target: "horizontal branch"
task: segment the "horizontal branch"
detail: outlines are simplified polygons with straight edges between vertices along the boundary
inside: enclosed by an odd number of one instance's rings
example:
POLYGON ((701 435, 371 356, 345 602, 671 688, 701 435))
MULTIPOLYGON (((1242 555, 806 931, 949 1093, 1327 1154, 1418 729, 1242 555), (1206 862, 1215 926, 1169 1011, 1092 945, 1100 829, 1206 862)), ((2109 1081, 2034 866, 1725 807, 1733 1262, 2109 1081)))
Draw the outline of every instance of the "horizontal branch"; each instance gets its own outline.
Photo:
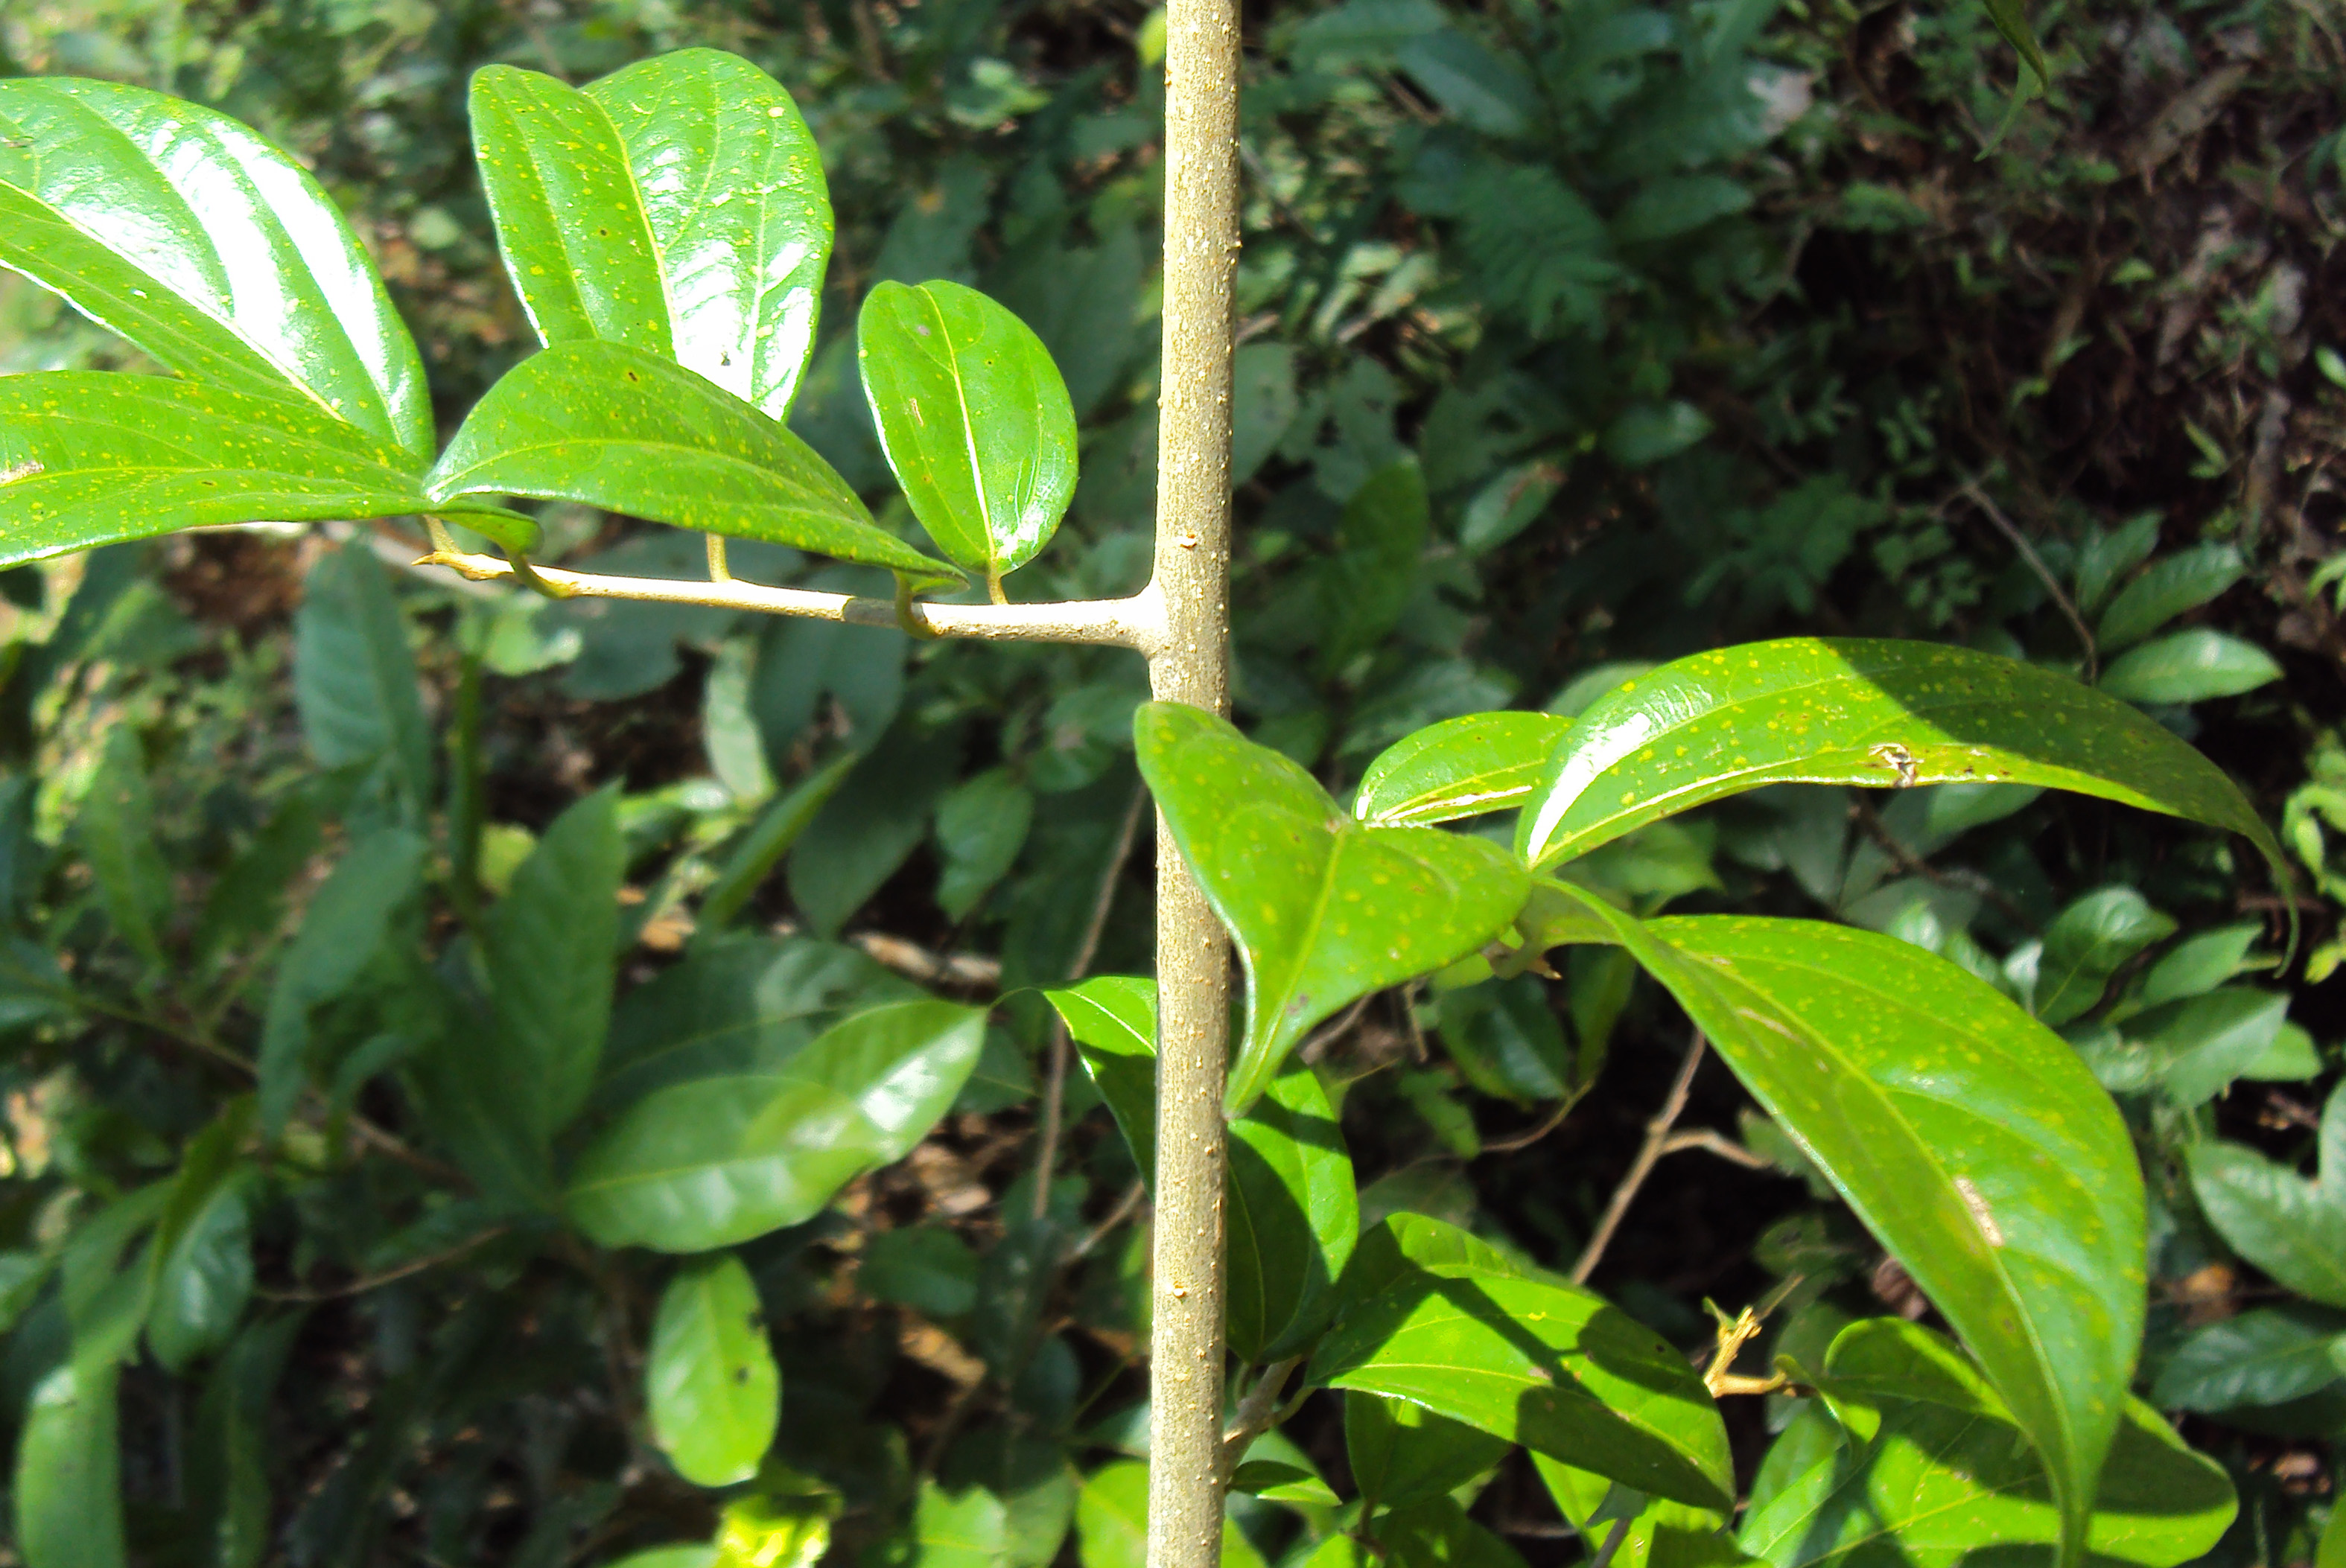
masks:
POLYGON ((769 587, 735 579, 702 582, 595 575, 533 565, 519 573, 512 563, 493 556, 443 550, 424 556, 417 565, 446 566, 467 579, 534 578, 556 596, 619 599, 713 607, 879 626, 904 627, 931 636, 1003 641, 1034 641, 1121 647, 1155 657, 1168 641, 1162 598, 1154 582, 1136 595, 1121 599, 1028 604, 959 606, 913 601, 901 611, 893 600, 792 588, 769 587))

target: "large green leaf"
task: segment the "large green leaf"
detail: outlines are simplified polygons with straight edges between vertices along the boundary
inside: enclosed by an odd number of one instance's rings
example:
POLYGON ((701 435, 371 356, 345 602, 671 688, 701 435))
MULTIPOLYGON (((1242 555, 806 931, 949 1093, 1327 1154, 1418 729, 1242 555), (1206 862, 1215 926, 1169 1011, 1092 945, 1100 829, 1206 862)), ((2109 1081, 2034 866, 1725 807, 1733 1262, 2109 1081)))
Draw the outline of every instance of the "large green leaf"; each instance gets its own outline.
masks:
MULTIPOLYGON (((2000 1562, 2051 1563, 2066 1523, 2039 1456, 2025 1441, 2010 1410, 1953 1344, 1911 1323, 1878 1319, 1852 1325, 1837 1339, 1827 1358, 1824 1391, 1842 1427, 1842 1443, 1828 1448, 1782 1490, 1753 1506, 1738 1532, 1742 1547, 1780 1568, 1831 1563, 1857 1568, 1947 1568, 1992 1554, 2000 1562)), ((2237 1508, 2223 1469, 2190 1450, 2141 1401, 2128 1399, 2081 1543, 2096 1560, 2168 1568, 2200 1555, 2222 1535, 2237 1508)))
POLYGON ((683 1478, 705 1488, 729 1485, 752 1478, 775 1436, 780 1410, 781 1382, 756 1288, 738 1257, 724 1253, 688 1261, 671 1278, 660 1299, 645 1362, 647 1408, 655 1440, 683 1478))
POLYGON ((26 1568, 128 1568, 118 1451, 117 1401, 119 1367, 111 1361, 75 1358, 49 1372, 33 1390, 17 1448, 13 1495, 15 1542, 26 1568))
POLYGON ((1230 1127, 1226 1286, 1228 1343, 1246 1361, 1269 1362, 1308 1349, 1332 1312, 1334 1286, 1352 1253, 1358 1233, 1358 1205, 1352 1166, 1332 1106, 1313 1071, 1300 1064, 1275 1078, 1264 1095, 1230 1127))
POLYGON ((1792 639, 1698 653, 1625 682, 1589 708, 1561 743, 1519 820, 1516 848, 1535 868, 1581 854, 1654 820, 1761 785, 1786 781, 1896 787, 1954 781, 2050 785, 2232 830, 2251 838, 2280 874, 2280 849, 2250 804, 2216 767, 2168 729, 2105 694, 2025 664, 1949 646, 1898 641, 1792 639))
POLYGON ((2317 1178, 2310 1183, 2296 1172, 2244 1145, 2213 1140, 2194 1145, 2188 1156, 2193 1189, 2205 1214, 2236 1252, 2293 1291, 2330 1306, 2346 1308, 2346 1084, 2331 1091, 2320 1125, 2317 1178))
POLYGON ((1734 917, 1676 917, 1641 923, 1584 897, 1649 972, 1669 988, 1775 1121, 1790 1135, 1967 1341, 2047 1461, 2056 1497, 2074 1530, 2081 1530, 2133 1369, 2144 1320, 2145 1199, 2132 1144, 2113 1105, 2069 1046, 1995 990, 1927 952, 1889 936, 1815 922, 1734 917))
POLYGON ((1433 823, 1502 810, 1520 804, 1538 782, 1551 753, 1571 726, 1571 720, 1538 711, 1471 714, 1426 727, 1392 745, 1371 764, 1354 797, 1353 814, 1362 821, 1382 826, 1433 823))
POLYGON ((471 100, 483 174, 508 268, 543 342, 600 339, 668 355, 777 421, 787 413, 812 347, 832 229, 826 185, 813 140, 789 94, 762 71, 735 55, 695 47, 642 61, 579 91, 535 72, 493 66, 475 76, 471 100))
POLYGON ((1529 883, 1504 852, 1484 840, 1425 827, 1368 827, 1338 808, 1307 771, 1278 753, 1249 742, 1228 721, 1183 705, 1155 701, 1139 707, 1133 720, 1139 763, 1172 836, 1238 945, 1249 979, 1246 1036, 1231 1073, 1229 1105, 1241 1111, 1265 1088, 1286 1055, 1311 1026, 1357 997, 1441 967, 1472 952, 1506 927, 1525 901, 1529 883))
POLYGON ((493 999, 495 1036, 482 1046, 496 1055, 499 1079, 537 1141, 547 1142, 582 1109, 594 1084, 611 1013, 619 925, 617 897, 625 869, 626 847, 617 818, 617 790, 606 788, 584 798, 561 813, 515 873, 508 891, 481 921, 480 942, 493 999))
POLYGON ((1343 1426, 1348 1467, 1358 1493, 1375 1506, 1398 1507, 1447 1494, 1494 1468, 1513 1447, 1506 1438, 1435 1414, 1420 1404, 1354 1390, 1344 1394, 1343 1426))
MULTIPOLYGON (((396 451, 301 402, 160 376, 59 371, 0 377, 0 566, 195 526, 253 521, 367 517, 413 513, 427 504, 408 463, 396 451)), ((535 525, 483 518, 483 526, 519 545, 534 542, 535 525)))
POLYGON ((21 76, 0 83, 0 265, 25 274, 190 379, 246 394, 300 400, 420 466, 433 453, 434 429, 420 358, 357 239, 311 174, 245 126, 209 109, 137 87, 85 80, 21 76))
POLYGON ((1343 1283, 1341 1314, 1311 1362, 1311 1381, 1394 1397, 1653 1494, 1707 1507, 1730 1507, 1735 1490, 1724 1425, 1698 1375, 1684 1357, 1652 1332, 1589 1291, 1550 1275, 1514 1266, 1464 1233, 1423 1217, 1409 1217, 1406 1226, 1390 1222, 1366 1235, 1343 1283))
POLYGON ((588 1145, 579 1159, 566 1196, 570 1214, 590 1238, 606 1247, 638 1245, 670 1252, 699 1251, 735 1244, 812 1217, 854 1176, 907 1154, 949 1108, 976 1062, 984 1039, 984 1012, 933 1001, 871 1009, 831 1029, 769 1071, 694 1080, 660 1089, 627 1109, 588 1145))
POLYGON ((1156 1069, 1154 1044, 1156 1027, 1156 983, 1150 978, 1099 975, 1074 986, 1045 992, 1077 1045, 1085 1066, 1121 1132, 1143 1178, 1153 1185, 1155 1169, 1156 1069))
POLYGON ((681 527, 789 545, 846 560, 939 578, 952 572, 874 524, 860 499, 837 473, 796 436, 703 378, 657 355, 618 342, 559 341, 506 373, 475 406, 427 479, 435 504, 467 495, 505 494, 582 503, 681 527))
POLYGON ((1076 473, 1076 422, 1066 389, 1040 339, 1004 306, 961 284, 940 280, 916 286, 883 281, 865 299, 857 328, 862 377, 889 463, 923 526, 950 558, 995 581, 1032 559, 1054 534, 1073 494, 1076 473))

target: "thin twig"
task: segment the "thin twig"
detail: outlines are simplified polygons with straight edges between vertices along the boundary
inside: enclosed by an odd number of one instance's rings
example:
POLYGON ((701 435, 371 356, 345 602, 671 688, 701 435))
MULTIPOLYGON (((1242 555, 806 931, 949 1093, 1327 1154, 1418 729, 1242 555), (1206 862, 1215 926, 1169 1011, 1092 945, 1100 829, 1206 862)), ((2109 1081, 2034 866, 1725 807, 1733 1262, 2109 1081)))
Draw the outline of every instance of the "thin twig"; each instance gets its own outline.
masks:
POLYGON ((1352 1029, 1378 993, 1372 993, 1360 998, 1334 1020, 1310 1035, 1296 1051, 1297 1059, 1308 1064, 1316 1064, 1328 1046, 1352 1029))
POLYGON ((1974 505, 2013 545, 2038 578, 2072 626, 2081 645, 2085 661, 2085 681, 2090 685, 2097 678, 2098 653, 2096 641, 2077 606, 2019 528, 1986 494, 1975 478, 1966 478, 1956 492, 1974 505))
POLYGON ((282 1291, 255 1286, 255 1294, 267 1300, 289 1303, 314 1303, 356 1296, 448 1262, 509 1231, 510 1227, 500 1225, 484 1230, 447 1248, 374 1275, 362 1277, 346 1285, 328 1289, 302 1288, 282 1291))
POLYGON ((1616 1521, 1602 1546, 1589 1564, 1589 1568, 1608 1568, 1627 1537, 1632 1522, 1628 1517, 1616 1521))
POLYGON ((1220 1454, 1220 1470, 1225 1485, 1248 1448, 1277 1421, 1285 1384, 1302 1359, 1299 1355, 1268 1365, 1238 1405, 1223 1438, 1220 1454))
POLYGON ((1575 1284, 1585 1283, 1596 1268, 1636 1196, 1660 1156, 1675 1124, 1686 1106, 1692 1080, 1706 1051, 1706 1038, 1698 1029, 1694 1032, 1682 1064, 1660 1111, 1647 1125, 1647 1135, 1630 1168, 1616 1188, 1604 1216, 1570 1274, 1575 1284))
MULTIPOLYGON (((1071 1044, 1066 1023, 1054 1010, 1047 1081, 1044 1102, 1032 1213, 1037 1220, 1048 1213, 1050 1183, 1061 1135, 1064 1092, 1071 1044)), ((1092 963, 1132 850, 1147 793, 1144 788, 1135 791, 1068 976, 1069 983, 1080 980, 1092 963)))
POLYGON ((1133 1216, 1146 1196, 1147 1184, 1144 1179, 1136 1178, 1111 1211, 1082 1238, 1067 1254, 1065 1263, 1071 1265, 1087 1255, 1103 1240, 1133 1216))
POLYGON ((1711 1128, 1673 1132, 1664 1142, 1658 1155, 1664 1156, 1682 1151, 1699 1149, 1748 1169, 1761 1170, 1772 1168, 1770 1161, 1743 1145, 1736 1143, 1711 1128))
POLYGON ((1516 1152, 1540 1141, 1562 1125, 1576 1103, 1577 1096, 1562 1101, 1551 1115, 1529 1131, 1507 1139, 1482 1144, 1480 1155, 1502 1154, 1516 1152))

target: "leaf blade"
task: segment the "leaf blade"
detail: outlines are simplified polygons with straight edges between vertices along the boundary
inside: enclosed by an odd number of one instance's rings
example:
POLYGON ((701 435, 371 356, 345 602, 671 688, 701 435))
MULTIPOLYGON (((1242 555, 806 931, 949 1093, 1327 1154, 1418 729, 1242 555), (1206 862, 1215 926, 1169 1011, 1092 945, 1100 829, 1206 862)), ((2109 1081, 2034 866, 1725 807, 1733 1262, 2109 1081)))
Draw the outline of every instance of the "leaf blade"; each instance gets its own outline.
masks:
POLYGON ((740 1257, 729 1252, 688 1261, 670 1278, 658 1307, 646 1360, 647 1410, 656 1441, 682 1477, 700 1487, 724 1487, 753 1477, 779 1427, 782 1386, 756 1288, 740 1257))
POLYGON ((1424 728, 1394 743, 1371 763, 1355 795, 1353 815, 1362 820, 1380 825, 1424 825, 1500 810, 1520 803, 1535 786, 1550 755, 1570 728, 1571 720, 1545 713, 1503 712, 1464 716, 1424 728))

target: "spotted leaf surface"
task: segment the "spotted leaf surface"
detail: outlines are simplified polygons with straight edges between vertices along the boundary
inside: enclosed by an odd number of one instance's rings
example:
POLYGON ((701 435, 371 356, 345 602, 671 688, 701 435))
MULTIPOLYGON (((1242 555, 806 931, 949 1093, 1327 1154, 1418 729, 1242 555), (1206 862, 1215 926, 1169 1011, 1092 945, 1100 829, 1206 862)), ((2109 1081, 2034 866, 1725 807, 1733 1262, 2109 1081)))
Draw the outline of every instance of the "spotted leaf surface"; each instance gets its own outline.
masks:
POLYGON ((2234 830, 2251 838, 2278 871, 2280 848, 2245 798, 2219 769, 2168 729, 2109 696, 2027 665, 1949 646, 1901 641, 1790 639, 1696 654, 1627 681, 1589 707, 1556 754, 1518 819, 1517 850, 1535 869, 1583 853, 1654 820, 1764 784, 1788 781, 1892 787, 1945 782, 2006 782, 2066 789, 2234 830))
POLYGON ((1696 1369, 1664 1339, 1594 1293, 1543 1272, 1517 1268, 1449 1225, 1409 1215, 1367 1234, 1342 1286, 1348 1305, 1311 1362, 1309 1382, 1393 1397, 1649 1493, 1703 1507, 1731 1507, 1735 1484, 1723 1423, 1696 1369))
MULTIPOLYGON (((101 372, 50 372, 0 377, 0 565, 203 525, 254 521, 372 517, 418 512, 427 505, 406 455, 303 401, 249 393, 178 378, 101 372)), ((533 542, 536 528, 525 519, 505 514, 481 519, 481 525, 518 545, 533 542)))
POLYGON ((0 265, 29 277, 181 374, 240 392, 298 398, 408 458, 411 467, 430 460, 434 433, 417 350, 354 234, 313 178, 280 149, 230 117, 165 95, 117 83, 21 76, 0 83, 0 265))
POLYGON ((573 501, 686 528, 785 544, 838 558, 937 577, 951 571, 877 526, 846 482, 798 437, 714 385, 668 360, 613 342, 566 342, 543 351, 499 379, 469 415, 426 482, 435 504, 471 494, 498 494, 573 501))
POLYGON ((542 341, 607 340, 668 355, 777 421, 788 412, 811 351, 833 226, 816 146, 790 95, 766 73, 734 55, 690 48, 645 60, 578 91, 537 72, 494 66, 475 76, 472 107, 482 167, 507 266, 542 341))
POLYGON ((1809 921, 1697 916, 1639 922, 1584 897, 1640 962, 1670 990, 1779 1125, 1791 1135, 1963 1337, 2046 1463, 2054 1500, 2073 1532, 2081 1531, 2123 1409, 2145 1319, 2145 1196, 2124 1123, 2073 1049, 1995 990, 1925 951, 1875 932, 1809 921))
POLYGON ((1359 820, 1379 825, 1425 825, 1518 807, 1541 779, 1551 754, 1571 728, 1570 719, 1535 711, 1470 714, 1428 726, 1393 744, 1372 762, 1356 794, 1352 811, 1359 820))
POLYGON ((916 286, 883 281, 867 298, 859 319, 858 347, 862 382, 888 460, 919 521, 942 550, 956 563, 996 579, 1031 560, 1054 534, 1073 494, 1076 474, 1076 424, 1068 392, 1042 341, 1011 311, 974 290, 942 280, 916 286))
POLYGON ((1489 941, 1511 921, 1529 891, 1525 872, 1494 844, 1433 828, 1366 826, 1341 809, 1305 769, 1278 753, 1249 742, 1227 721, 1182 704, 1148 703, 1135 713, 1135 734, 1140 767, 1175 841, 1237 943, 1248 979, 1246 1034, 1229 1079, 1229 1105, 1241 1111, 1267 1086, 1282 1059, 1311 1026, 1357 997, 1443 966, 1489 941))

